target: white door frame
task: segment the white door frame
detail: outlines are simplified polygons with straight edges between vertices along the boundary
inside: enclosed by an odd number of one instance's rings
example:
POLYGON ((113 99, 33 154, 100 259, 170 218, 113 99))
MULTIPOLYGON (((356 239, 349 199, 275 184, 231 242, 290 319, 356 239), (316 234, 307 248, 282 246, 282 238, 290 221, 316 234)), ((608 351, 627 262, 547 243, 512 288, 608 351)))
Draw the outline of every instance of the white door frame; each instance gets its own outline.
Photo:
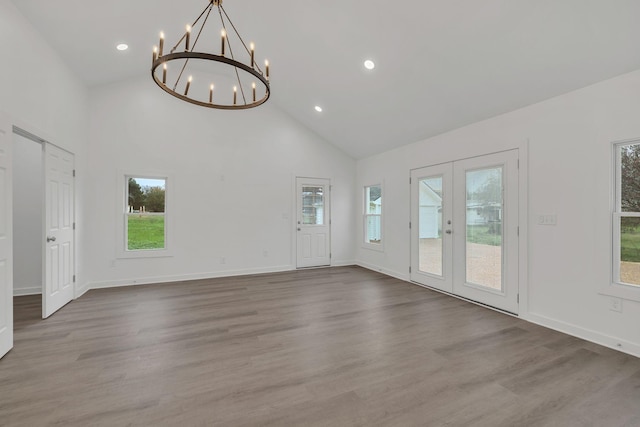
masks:
POLYGON ((9 119, 0 113, 0 171, 4 170, 4 179, 0 179, 0 183, 3 187, 0 192, 3 196, 2 205, 5 212, 0 212, 0 319, 0 359, 13 347, 13 233, 12 160, 12 134, 9 119))

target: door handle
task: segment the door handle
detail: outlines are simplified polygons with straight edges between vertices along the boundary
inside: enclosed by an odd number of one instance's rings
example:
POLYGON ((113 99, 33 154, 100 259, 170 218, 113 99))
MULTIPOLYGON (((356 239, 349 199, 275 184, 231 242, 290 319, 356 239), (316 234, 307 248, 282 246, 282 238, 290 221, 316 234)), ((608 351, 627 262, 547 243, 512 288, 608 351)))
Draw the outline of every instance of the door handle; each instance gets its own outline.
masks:
POLYGON ((446 232, 446 234, 452 234, 452 230, 450 229, 448 229, 444 232, 446 232))
POLYGON ((47 236, 47 242, 54 242, 56 241, 56 237, 54 236, 50 236, 52 237, 47 236))
POLYGON ((297 231, 301 231, 301 228, 297 228, 297 231))

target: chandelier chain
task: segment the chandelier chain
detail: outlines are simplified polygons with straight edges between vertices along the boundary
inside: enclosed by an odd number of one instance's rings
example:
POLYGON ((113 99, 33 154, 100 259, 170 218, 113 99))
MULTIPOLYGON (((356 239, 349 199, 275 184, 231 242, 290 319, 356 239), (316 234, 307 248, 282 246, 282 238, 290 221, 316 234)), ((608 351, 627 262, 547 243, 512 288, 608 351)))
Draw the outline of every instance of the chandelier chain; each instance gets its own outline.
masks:
MULTIPOLYGON (((193 44, 191 47, 192 52, 195 48, 202 32, 210 15, 214 3, 210 3, 195 21, 191 28, 195 28, 199 20, 201 19, 205 12, 207 12, 206 16, 193 44)), ((190 58, 187 58, 184 63, 176 81, 173 87, 174 92, 175 91, 188 64, 190 58)), ((180 42, 172 49, 172 53, 176 49, 180 42)), ((186 35, 186 33, 181 40, 182 41, 186 35)))
MULTIPOLYGON (((234 72, 235 70, 236 77, 243 101, 246 105, 246 100, 243 86, 240 79, 237 67, 234 67, 234 72)), ((223 28, 224 28, 225 32, 227 31, 224 19, 223 18, 222 13, 224 10, 221 4, 218 4, 218 9, 223 28)), ((226 40, 228 48, 230 53, 231 59, 235 60, 231 44, 227 36, 226 40)), ((225 15, 228 21, 238 36, 244 46, 244 42, 237 32, 233 24, 225 11, 225 15)))

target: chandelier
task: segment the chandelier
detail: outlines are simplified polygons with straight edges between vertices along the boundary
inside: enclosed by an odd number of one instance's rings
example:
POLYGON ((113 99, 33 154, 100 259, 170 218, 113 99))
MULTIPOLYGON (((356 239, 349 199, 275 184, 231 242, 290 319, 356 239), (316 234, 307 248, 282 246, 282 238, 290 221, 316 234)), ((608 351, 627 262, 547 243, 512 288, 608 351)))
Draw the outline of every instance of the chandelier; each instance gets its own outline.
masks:
POLYGON ((264 72, 255 61, 255 45, 251 43, 247 46, 222 6, 222 0, 211 0, 192 25, 187 25, 185 32, 169 52, 165 54, 164 43, 164 33, 160 33, 159 45, 154 47, 151 74, 156 84, 166 92, 186 102, 205 107, 231 110, 252 108, 260 105, 267 101, 270 95, 269 62, 265 60, 264 72), (214 8, 217 9, 220 25, 213 34, 205 32, 205 26, 214 8), (211 51, 217 50, 216 54, 195 50, 199 42, 211 51), (246 59, 246 63, 237 59, 234 53, 234 48, 246 59))

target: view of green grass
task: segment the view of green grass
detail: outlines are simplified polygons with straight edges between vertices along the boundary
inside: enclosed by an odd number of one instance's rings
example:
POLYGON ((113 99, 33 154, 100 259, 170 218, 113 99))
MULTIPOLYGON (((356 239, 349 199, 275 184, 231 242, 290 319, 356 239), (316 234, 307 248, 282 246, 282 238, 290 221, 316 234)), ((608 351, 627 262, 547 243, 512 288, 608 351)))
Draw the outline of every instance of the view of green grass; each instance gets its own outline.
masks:
POLYGON ((164 215, 132 214, 128 216, 128 250, 135 250, 164 249, 165 245, 165 220, 164 215))
MULTIPOLYGON (((474 243, 489 245, 494 246, 500 246, 502 243, 502 237, 500 233, 495 233, 491 232, 489 224, 484 224, 482 225, 467 225, 467 241, 474 243)), ((495 223, 493 227, 497 227, 499 230, 500 225, 495 223)))
POLYGON ((621 242, 620 248, 621 252, 620 256, 622 261, 633 262, 640 262, 640 226, 627 226, 623 223, 621 230, 621 242))

